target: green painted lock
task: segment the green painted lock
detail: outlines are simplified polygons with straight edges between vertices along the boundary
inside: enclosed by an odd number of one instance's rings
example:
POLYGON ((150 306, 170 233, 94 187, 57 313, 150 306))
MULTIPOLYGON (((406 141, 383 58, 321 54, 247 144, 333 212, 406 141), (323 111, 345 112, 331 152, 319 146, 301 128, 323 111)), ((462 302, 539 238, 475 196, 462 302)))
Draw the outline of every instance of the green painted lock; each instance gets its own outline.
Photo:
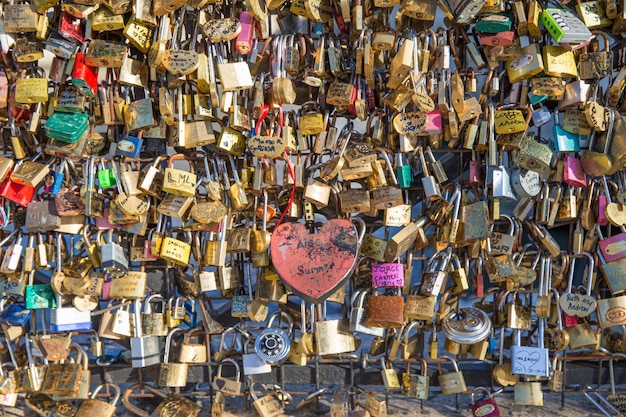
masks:
POLYGON ((510 31, 512 26, 512 21, 511 17, 503 14, 487 14, 479 17, 476 22, 475 27, 476 30, 485 33, 498 33, 508 31, 510 31))
POLYGON ((32 309, 55 308, 56 304, 55 293, 50 285, 32 285, 32 280, 30 284, 26 286, 24 296, 26 309, 32 309))
POLYGON ((66 113, 55 111, 47 120, 45 126, 47 136, 54 139, 69 143, 74 143, 78 141, 89 128, 88 117, 88 113, 66 113))
POLYGON ((117 186, 117 179, 115 174, 115 170, 111 167, 107 168, 104 161, 100 161, 100 168, 97 173, 100 188, 105 189, 111 188, 117 186))
POLYGON ((404 155, 398 152, 396 159, 396 173, 398 185, 402 188, 408 188, 414 186, 414 178, 412 170, 412 166, 409 164, 405 164, 403 159, 404 155))

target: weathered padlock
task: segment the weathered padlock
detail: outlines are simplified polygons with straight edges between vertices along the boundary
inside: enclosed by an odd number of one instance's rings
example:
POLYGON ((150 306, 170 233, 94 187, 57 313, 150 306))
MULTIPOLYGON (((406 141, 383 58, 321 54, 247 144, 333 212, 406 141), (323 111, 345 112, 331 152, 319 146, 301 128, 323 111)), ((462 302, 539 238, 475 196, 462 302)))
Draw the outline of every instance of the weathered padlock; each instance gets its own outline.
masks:
POLYGON ((407 364, 406 369, 402 376, 403 391, 406 396, 423 400, 428 399, 429 385, 430 381, 429 381, 427 365, 426 361, 422 358, 418 356, 413 358, 421 363, 421 374, 411 374, 411 360, 407 360, 407 364))
POLYGON ((75 417, 92 417, 96 415, 103 417, 114 417, 116 410, 116 405, 119 400, 120 394, 120 389, 118 385, 109 383, 108 384, 100 385, 93 391, 90 398, 83 401, 76 412, 75 417), (99 392, 105 388, 112 388, 114 393, 110 403, 97 399, 99 392))
POLYGON ((400 295, 392 294, 398 290, 393 288, 390 295, 369 295, 366 308, 366 320, 365 322, 368 327, 399 328, 404 325, 404 298, 400 295))
POLYGON ((127 410, 136 415, 142 417, 159 417, 165 415, 172 417, 197 417, 202 408, 194 402, 180 394, 172 392, 166 393, 151 386, 146 384, 134 384, 127 388, 122 398, 122 403, 127 410), (133 391, 145 389, 157 397, 163 398, 155 410, 151 414, 132 404, 130 398, 133 391))
POLYGON ((459 370, 457 362, 449 356, 442 356, 441 358, 452 362, 455 370, 452 372, 444 373, 440 362, 438 362, 439 374, 438 376, 439 384, 444 395, 463 393, 467 389, 464 377, 463 372, 459 370))
POLYGON ((179 332, 184 332, 184 330, 180 328, 173 328, 167 335, 165 342, 165 351, 163 360, 160 364, 160 370, 159 374, 158 385, 162 387, 183 387, 187 384, 188 363, 177 363, 169 361, 173 338, 174 335, 179 332))

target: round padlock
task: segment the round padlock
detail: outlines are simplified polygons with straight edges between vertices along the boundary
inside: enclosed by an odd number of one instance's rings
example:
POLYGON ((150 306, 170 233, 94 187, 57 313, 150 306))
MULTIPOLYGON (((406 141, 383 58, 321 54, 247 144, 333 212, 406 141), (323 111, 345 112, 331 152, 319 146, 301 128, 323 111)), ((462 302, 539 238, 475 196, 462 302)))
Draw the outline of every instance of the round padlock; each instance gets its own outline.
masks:
POLYGON ((462 344, 472 344, 487 338, 491 330, 491 321, 488 315, 484 311, 474 307, 461 308, 458 312, 454 310, 447 315, 442 321, 442 329, 447 338, 455 342, 462 344))
POLYGON ((257 354, 261 359, 270 364, 277 364, 287 359, 290 351, 291 342, 290 337, 291 330, 293 326, 293 321, 290 316, 285 313, 275 313, 268 319, 267 326, 255 340, 255 350, 257 354), (283 317, 288 325, 288 332, 278 327, 272 327, 273 323, 279 316, 283 317))

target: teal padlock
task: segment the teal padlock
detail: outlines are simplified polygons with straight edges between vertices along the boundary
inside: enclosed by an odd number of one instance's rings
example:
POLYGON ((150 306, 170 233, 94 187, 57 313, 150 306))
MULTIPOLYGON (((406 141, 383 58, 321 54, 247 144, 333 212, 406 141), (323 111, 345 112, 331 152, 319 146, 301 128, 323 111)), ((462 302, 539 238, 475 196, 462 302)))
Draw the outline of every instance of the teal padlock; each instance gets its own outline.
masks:
POLYGON ((554 121, 553 132, 554 148, 556 152, 579 152, 580 148, 579 135, 577 134, 565 131, 560 125, 557 109, 554 112, 554 121))
POLYGON ((117 178, 114 169, 111 167, 107 168, 103 160, 102 162, 101 160, 99 169, 97 173, 100 188, 105 189, 111 188, 117 186, 117 178))
POLYGON ((67 113, 56 111, 47 119, 45 126, 47 136, 54 139, 69 143, 74 143, 78 141, 89 128, 88 119, 88 113, 67 113))
POLYGON ((24 296, 25 304, 25 308, 29 310, 35 309, 54 308, 56 307, 56 302, 55 293, 50 285, 33 285, 31 284, 26 286, 24 296))
POLYGON ((487 33, 498 33, 508 31, 510 31, 512 26, 512 21, 511 17, 503 14, 487 14, 479 17, 476 22, 475 29, 480 32, 487 33))
POLYGON ((414 185, 414 178, 412 170, 412 166, 409 164, 405 164, 403 159, 404 155, 401 153, 397 153, 396 160, 396 174, 397 180, 399 187, 404 188, 408 188, 414 185))

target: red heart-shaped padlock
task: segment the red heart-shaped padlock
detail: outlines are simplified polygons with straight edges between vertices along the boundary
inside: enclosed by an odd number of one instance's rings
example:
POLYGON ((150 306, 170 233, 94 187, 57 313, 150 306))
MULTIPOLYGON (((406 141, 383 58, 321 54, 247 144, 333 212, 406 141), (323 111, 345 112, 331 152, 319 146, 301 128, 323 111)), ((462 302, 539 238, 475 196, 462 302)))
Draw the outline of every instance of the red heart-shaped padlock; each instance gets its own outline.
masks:
POLYGON ((339 288, 354 269, 358 255, 359 239, 356 228, 349 220, 333 219, 325 223, 319 233, 309 234, 305 226, 299 223, 286 223, 279 226, 273 231, 270 245, 272 262, 278 274, 284 283, 293 290, 296 295, 308 301, 315 303, 322 302, 339 288))

